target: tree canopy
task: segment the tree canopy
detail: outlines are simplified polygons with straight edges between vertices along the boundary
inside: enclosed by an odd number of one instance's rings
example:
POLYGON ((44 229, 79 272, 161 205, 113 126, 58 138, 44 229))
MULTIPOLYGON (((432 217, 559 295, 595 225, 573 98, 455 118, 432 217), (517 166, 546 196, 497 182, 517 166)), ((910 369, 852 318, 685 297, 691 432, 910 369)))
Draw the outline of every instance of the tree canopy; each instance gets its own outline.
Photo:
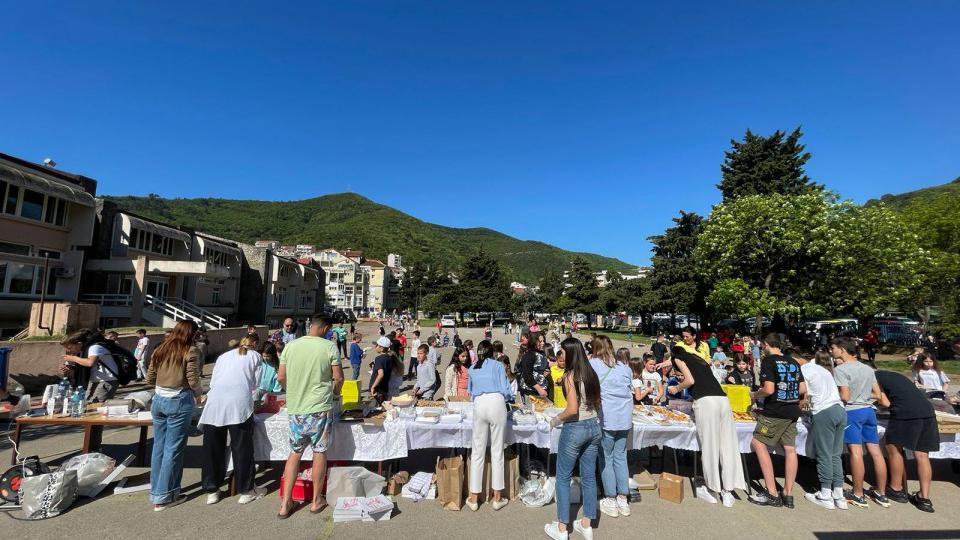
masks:
POLYGON ((703 225, 703 218, 695 213, 681 211, 679 217, 673 218, 674 226, 669 228, 661 235, 650 236, 649 240, 653 243, 652 252, 653 271, 649 277, 655 295, 649 306, 652 310, 670 313, 699 313, 703 311, 706 288, 696 270, 693 257, 703 225))
POLYGON ((593 272, 584 258, 575 255, 571 262, 567 282, 570 286, 566 288, 564 297, 567 309, 584 313, 588 315, 600 312, 598 302, 601 291, 593 272))
POLYGON ((731 149, 725 152, 725 159, 721 166, 722 180, 717 186, 722 193, 724 201, 748 195, 763 195, 775 193, 786 194, 798 194, 813 189, 820 188, 805 174, 804 165, 812 156, 799 141, 802 136, 801 128, 797 127, 793 132, 788 133, 778 130, 768 137, 756 134, 748 129, 744 136, 743 141, 731 140, 731 149))

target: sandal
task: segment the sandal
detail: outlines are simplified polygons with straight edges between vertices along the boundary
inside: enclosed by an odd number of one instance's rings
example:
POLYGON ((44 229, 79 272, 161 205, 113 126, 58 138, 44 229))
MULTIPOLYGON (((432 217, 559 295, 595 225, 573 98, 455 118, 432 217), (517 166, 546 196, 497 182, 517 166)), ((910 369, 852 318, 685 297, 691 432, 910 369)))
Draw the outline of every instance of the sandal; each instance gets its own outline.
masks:
POLYGON ((292 501, 292 504, 288 507, 283 508, 287 513, 277 513, 277 519, 284 520, 290 517, 296 507, 296 503, 292 501))
POLYGON ((317 514, 321 512, 326 508, 328 507, 328 504, 325 498, 323 498, 323 502, 315 509, 314 510, 312 503, 310 510, 309 510, 311 514, 317 514))

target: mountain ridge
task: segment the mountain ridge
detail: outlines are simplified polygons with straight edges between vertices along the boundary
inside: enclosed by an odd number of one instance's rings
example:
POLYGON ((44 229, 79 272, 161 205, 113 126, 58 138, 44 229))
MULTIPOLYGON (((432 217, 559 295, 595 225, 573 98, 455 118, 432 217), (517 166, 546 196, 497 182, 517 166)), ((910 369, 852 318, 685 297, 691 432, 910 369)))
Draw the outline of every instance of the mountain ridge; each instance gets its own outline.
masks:
POLYGON ((573 256, 582 255, 594 270, 631 271, 638 266, 613 258, 591 253, 570 251, 536 240, 522 240, 487 227, 460 228, 430 223, 352 192, 325 195, 302 200, 280 201, 241 200, 221 198, 164 198, 157 196, 102 196, 126 210, 156 220, 189 227, 204 232, 248 243, 261 239, 277 240, 285 244, 311 244, 321 248, 361 249, 367 257, 385 259, 388 253, 399 253, 407 266, 415 262, 428 262, 454 269, 480 246, 501 263, 512 278, 530 284, 535 284, 548 268, 565 268, 573 256))

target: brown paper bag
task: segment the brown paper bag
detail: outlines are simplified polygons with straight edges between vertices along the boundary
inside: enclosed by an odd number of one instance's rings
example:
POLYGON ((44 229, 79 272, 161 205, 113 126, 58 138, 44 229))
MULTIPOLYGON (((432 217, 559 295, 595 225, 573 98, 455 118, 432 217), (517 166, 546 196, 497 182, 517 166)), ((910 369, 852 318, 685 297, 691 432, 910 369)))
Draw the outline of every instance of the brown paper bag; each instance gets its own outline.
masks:
MULTIPOLYGON (((514 500, 519 497, 520 483, 520 478, 519 455, 507 447, 504 452, 504 489, 502 495, 505 499, 514 500)), ((492 500, 492 477, 491 460, 489 452, 486 452, 485 457, 483 476, 482 490, 478 497, 478 502, 482 502, 492 500)), ((469 463, 466 464, 467 474, 467 488, 469 491, 471 471, 469 463)))
POLYGON ((409 473, 406 471, 400 471, 393 475, 392 475, 387 484, 386 491, 386 495, 392 496, 400 495, 403 487, 409 480, 409 473))
POLYGON ((436 480, 438 492, 438 499, 442 507, 447 510, 460 511, 463 505, 465 492, 465 466, 462 456, 456 456, 447 458, 438 458, 436 470, 436 480))
POLYGON ((640 472, 633 475, 633 479, 638 485, 638 490, 653 490, 657 489, 657 482, 650 473, 650 472, 644 469, 640 472))
POLYGON ((682 503, 684 495, 684 478, 671 473, 664 472, 660 474, 659 489, 659 498, 676 503, 682 503))

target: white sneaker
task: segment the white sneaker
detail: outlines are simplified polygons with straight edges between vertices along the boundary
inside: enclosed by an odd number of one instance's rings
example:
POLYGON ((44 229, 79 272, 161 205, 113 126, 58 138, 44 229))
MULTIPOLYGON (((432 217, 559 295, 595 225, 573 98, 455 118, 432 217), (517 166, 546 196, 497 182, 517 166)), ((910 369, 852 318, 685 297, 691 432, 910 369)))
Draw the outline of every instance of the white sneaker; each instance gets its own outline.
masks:
POLYGON ((834 498, 833 500, 835 508, 839 510, 848 510, 848 503, 844 497, 838 499, 834 498))
POLYGON ((560 531, 557 522, 552 522, 544 525, 544 531, 548 536, 554 540, 568 540, 568 531, 560 531))
POLYGON ((240 495, 238 500, 238 504, 247 504, 263 497, 266 493, 266 489, 261 487, 256 487, 250 491, 240 495))
POLYGON ((587 540, 593 540, 593 528, 591 527, 584 528, 581 523, 582 520, 576 519, 573 526, 574 530, 579 533, 587 540))
POLYGON ((817 505, 829 510, 835 509, 836 505, 834 499, 830 498, 826 499, 821 499, 818 493, 805 493, 805 498, 809 501, 817 505))
POLYGON ((723 491, 721 494, 722 505, 727 508, 731 508, 734 504, 735 499, 731 491, 723 491))
POLYGON ((601 512, 611 517, 615 518, 619 516, 618 506, 614 498, 605 498, 600 501, 599 508, 601 512))
POLYGON ((710 491, 706 486, 700 485, 702 486, 697 487, 695 493, 697 498, 711 504, 715 504, 718 502, 714 495, 710 491))
POLYGON ((220 500, 220 493, 218 490, 217 492, 209 493, 206 498, 206 505, 210 505, 218 503, 220 500))
POLYGON ((620 515, 625 517, 630 516, 631 512, 628 499, 623 496, 618 496, 616 499, 616 504, 620 515))

